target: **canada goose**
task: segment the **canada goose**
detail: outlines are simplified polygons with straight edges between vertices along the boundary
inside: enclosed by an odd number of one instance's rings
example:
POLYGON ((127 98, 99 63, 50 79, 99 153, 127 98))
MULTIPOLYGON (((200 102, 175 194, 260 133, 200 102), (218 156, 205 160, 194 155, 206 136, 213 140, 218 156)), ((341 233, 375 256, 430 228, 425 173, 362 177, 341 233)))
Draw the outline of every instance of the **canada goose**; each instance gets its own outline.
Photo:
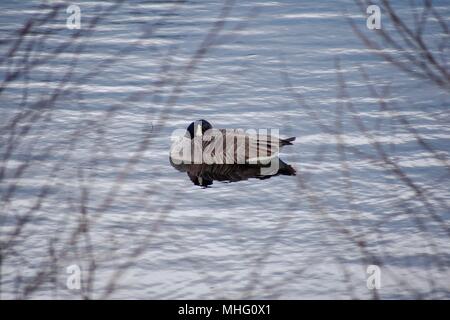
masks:
POLYGON ((295 138, 281 139, 266 134, 250 135, 241 131, 225 129, 216 129, 223 139, 223 145, 221 139, 202 139, 213 127, 207 120, 198 120, 188 126, 185 136, 180 139, 172 145, 170 160, 172 166, 181 172, 186 172, 192 182, 196 185, 206 187, 212 184, 213 180, 235 182, 251 178, 264 179, 279 175, 295 175, 295 169, 278 158, 278 153, 282 146, 291 145, 295 138), (202 162, 192 162, 194 153, 200 151, 207 151, 209 148, 212 155, 212 160, 221 160, 211 163, 202 162), (184 153, 178 152, 186 146, 192 152, 184 153), (219 155, 223 155, 227 161, 223 162, 224 158, 220 159, 219 155), (236 142, 229 144, 230 139, 236 142), (196 145, 195 140, 200 140, 196 145), (271 161, 259 161, 263 159, 271 161))
POLYGON ((286 145, 291 145, 295 138, 281 139, 271 135, 266 132, 261 133, 247 133, 241 130, 225 129, 214 129, 208 121, 201 119, 190 124, 187 129, 185 136, 172 145, 171 154, 171 159, 175 162, 181 163, 232 164, 266 164, 277 156, 281 148, 286 145))

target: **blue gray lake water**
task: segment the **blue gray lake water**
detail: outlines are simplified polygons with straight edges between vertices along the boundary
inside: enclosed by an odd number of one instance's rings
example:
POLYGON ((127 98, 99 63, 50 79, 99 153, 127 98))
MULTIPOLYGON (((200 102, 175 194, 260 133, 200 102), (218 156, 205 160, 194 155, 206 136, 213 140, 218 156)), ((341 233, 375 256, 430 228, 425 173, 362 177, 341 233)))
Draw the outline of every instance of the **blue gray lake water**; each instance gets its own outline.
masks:
MULTIPOLYGON (((365 46, 349 26, 348 17, 369 37, 375 37, 375 31, 366 29, 366 17, 352 1, 235 1, 225 19, 226 23, 206 52, 197 49, 223 13, 224 2, 197 0, 178 4, 168 1, 130 1, 103 15, 91 33, 84 33, 55 58, 49 53, 78 30, 67 30, 65 8, 27 37, 37 42, 30 58, 22 45, 13 58, 0 66, 1 81, 12 69, 30 59, 52 57, 10 83, 0 94, 0 127, 6 127, 16 115, 53 93, 72 65, 74 74, 52 108, 37 119, 2 167, 6 168, 0 191, 3 198, 11 185, 16 185, 8 201, 2 201, 0 239, 4 241, 14 232, 18 219, 31 208, 33 212, 2 262, 1 298, 18 298, 42 268, 48 267, 52 250, 65 253, 54 265, 49 278, 26 298, 81 298, 80 290, 66 288, 67 266, 79 265, 85 282, 93 256, 96 265, 91 296, 102 297, 110 281, 116 284, 109 298, 168 299, 258 298, 293 299, 328 298, 341 299, 377 297, 366 285, 368 265, 377 264, 381 272, 380 298, 450 298, 450 247, 448 227, 450 201, 448 168, 418 141, 417 136, 400 121, 403 117, 442 158, 449 159, 449 91, 398 70, 365 46), (280 157, 297 169, 297 176, 279 176, 264 180, 253 179, 234 183, 215 182, 210 188, 200 188, 169 164, 169 154, 172 132, 204 117, 216 127, 249 129, 276 128, 282 137, 298 137, 293 146, 284 147, 280 157), (426 196, 426 202, 377 155, 374 140, 426 196), (88 215, 91 252, 84 235, 72 244, 69 238, 83 215, 88 215), (360 67, 370 76, 370 81, 393 110, 382 110, 368 87, 360 67), (338 81, 338 67, 346 82, 346 97, 338 81), (17 168, 30 159, 30 165, 17 177, 17 168), (53 30, 42 43, 37 40, 47 30, 53 30), (358 121, 362 121, 368 132, 361 132, 358 121), (42 187, 49 190, 40 203, 42 187), (431 217, 430 211, 441 218, 441 223, 431 217), (350 100, 355 112, 345 106, 350 100)), ((15 37, 25 21, 44 12, 39 1, 1 1, 0 28, 2 38, 15 37)), ((88 30, 87 20, 111 6, 100 1, 76 1, 81 10, 81 30, 88 30)), ((433 1, 435 7, 448 23, 450 8, 448 1, 433 1)), ((442 35, 433 18, 425 31, 430 42, 442 35)), ((411 22, 413 10, 407 2, 394 5, 411 22)), ((1 154, 6 154, 8 134, 1 131, 1 154)), ((0 46, 2 58, 11 47, 8 41, 0 46)), ((392 30, 387 18, 382 15, 382 29, 392 30)), ((448 63, 448 47, 442 58, 448 63)), ((395 50, 385 49, 394 56, 399 56, 395 50)))

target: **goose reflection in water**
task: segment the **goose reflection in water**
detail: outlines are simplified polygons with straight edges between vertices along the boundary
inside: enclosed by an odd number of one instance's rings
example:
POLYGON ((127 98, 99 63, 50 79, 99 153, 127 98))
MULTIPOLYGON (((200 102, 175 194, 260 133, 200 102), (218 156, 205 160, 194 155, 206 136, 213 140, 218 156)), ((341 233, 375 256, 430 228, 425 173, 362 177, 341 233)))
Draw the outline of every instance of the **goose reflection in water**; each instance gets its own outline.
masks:
MULTIPOLYGON (((251 179, 249 178, 266 179, 279 175, 285 175, 292 176, 296 174, 294 168, 280 159, 277 154, 281 148, 286 145, 291 145, 295 138, 283 139, 267 135, 249 135, 239 131, 220 129, 216 129, 224 140, 210 139, 202 140, 197 144, 193 143, 195 139, 202 139, 205 133, 212 129, 211 124, 204 120, 199 120, 190 124, 184 136, 173 144, 171 149, 170 160, 171 165, 180 172, 186 172, 191 181, 196 185, 206 187, 212 185, 214 180, 224 182, 236 182, 251 179), (202 148, 201 152, 211 151, 213 149, 221 150, 221 156, 231 156, 235 161, 238 157, 236 153, 241 152, 244 156, 243 162, 234 161, 234 163, 215 162, 213 158, 212 164, 202 163, 192 163, 191 158, 187 161, 182 160, 179 151, 186 147, 186 143, 189 149, 196 153, 195 148, 202 148), (226 146, 225 142, 230 140, 243 142, 226 146), (257 156, 251 158, 250 155, 257 156)), ((209 153, 214 157, 214 151, 209 153)), ((194 153, 189 153, 189 158, 194 153)))
POLYGON ((279 164, 278 169, 271 171, 270 166, 266 166, 254 164, 214 164, 210 165, 204 164, 175 164, 171 161, 172 166, 181 172, 186 172, 191 181, 196 185, 204 187, 212 185, 214 180, 224 182, 236 182, 252 178, 263 179, 267 179, 279 175, 295 175, 295 170, 289 165, 278 158, 279 164), (269 169, 267 172, 264 168, 269 169))

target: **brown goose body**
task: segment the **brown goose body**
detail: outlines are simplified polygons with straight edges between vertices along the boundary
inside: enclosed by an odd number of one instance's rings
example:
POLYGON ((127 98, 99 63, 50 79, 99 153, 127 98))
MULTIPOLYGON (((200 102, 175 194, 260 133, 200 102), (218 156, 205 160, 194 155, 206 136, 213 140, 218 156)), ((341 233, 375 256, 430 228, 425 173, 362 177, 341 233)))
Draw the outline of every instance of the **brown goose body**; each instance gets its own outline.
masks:
POLYGON ((186 163, 201 163, 205 162, 208 164, 265 164, 278 155, 282 147, 286 145, 291 145, 295 138, 284 139, 266 134, 250 134, 246 133, 241 130, 225 129, 211 129, 201 136, 197 136, 191 139, 184 137, 176 146, 178 149, 173 148, 171 152, 171 158, 186 163))

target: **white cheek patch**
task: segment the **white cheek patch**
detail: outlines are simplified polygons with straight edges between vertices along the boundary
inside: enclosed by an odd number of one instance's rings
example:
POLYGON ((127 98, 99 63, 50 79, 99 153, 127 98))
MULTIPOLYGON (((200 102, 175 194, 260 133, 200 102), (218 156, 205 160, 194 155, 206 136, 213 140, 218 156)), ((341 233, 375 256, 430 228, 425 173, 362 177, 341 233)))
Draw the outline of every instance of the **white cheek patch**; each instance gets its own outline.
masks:
POLYGON ((195 135, 198 136, 202 136, 202 127, 199 123, 197 126, 195 135))

